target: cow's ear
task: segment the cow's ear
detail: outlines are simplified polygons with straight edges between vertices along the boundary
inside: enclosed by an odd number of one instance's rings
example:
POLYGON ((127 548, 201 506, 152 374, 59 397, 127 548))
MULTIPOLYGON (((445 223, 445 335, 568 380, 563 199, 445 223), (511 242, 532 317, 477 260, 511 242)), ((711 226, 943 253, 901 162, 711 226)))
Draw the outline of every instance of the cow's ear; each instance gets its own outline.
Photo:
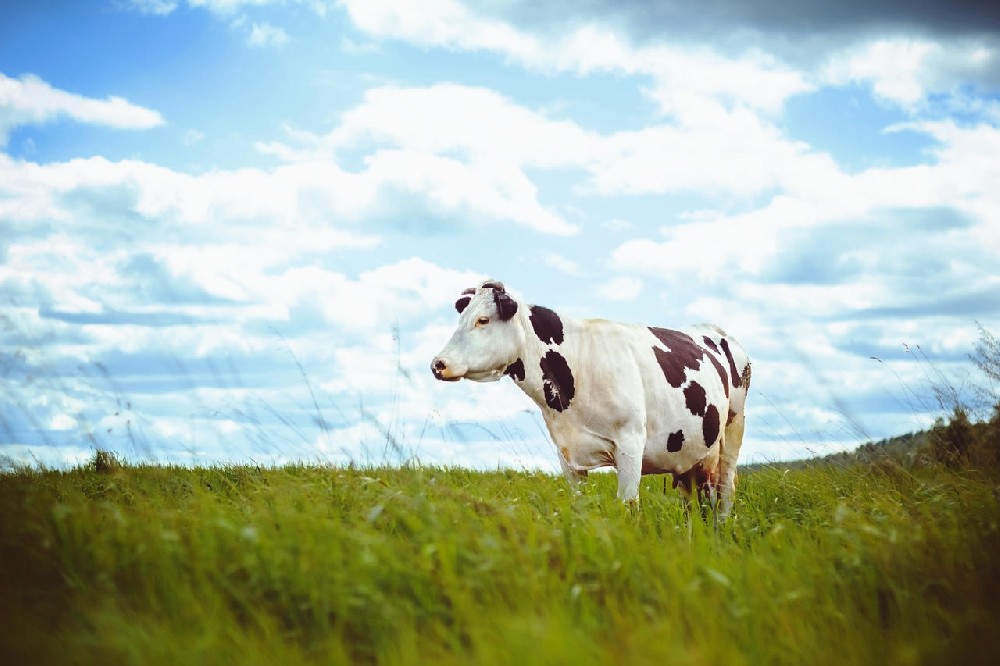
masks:
POLYGON ((455 303, 455 307, 459 314, 460 314, 464 311, 471 301, 473 296, 476 292, 476 288, 469 288, 462 291, 460 297, 455 303))
POLYGON ((498 314, 502 321, 508 321, 517 313, 518 303, 503 291, 498 290, 494 290, 494 299, 498 314))

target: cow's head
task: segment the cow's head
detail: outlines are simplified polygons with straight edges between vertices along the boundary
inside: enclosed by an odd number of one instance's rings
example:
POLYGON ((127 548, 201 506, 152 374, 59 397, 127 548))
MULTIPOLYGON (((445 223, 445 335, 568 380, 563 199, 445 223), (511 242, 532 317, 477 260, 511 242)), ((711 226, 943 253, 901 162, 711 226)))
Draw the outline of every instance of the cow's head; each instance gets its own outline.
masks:
POLYGON ((464 378, 476 381, 494 381, 500 379, 509 366, 517 359, 523 340, 519 327, 511 323, 518 311, 518 302, 507 294, 502 282, 488 281, 478 288, 464 290, 454 305, 460 314, 457 328, 450 341, 431 363, 431 369, 437 380, 454 381, 464 378))

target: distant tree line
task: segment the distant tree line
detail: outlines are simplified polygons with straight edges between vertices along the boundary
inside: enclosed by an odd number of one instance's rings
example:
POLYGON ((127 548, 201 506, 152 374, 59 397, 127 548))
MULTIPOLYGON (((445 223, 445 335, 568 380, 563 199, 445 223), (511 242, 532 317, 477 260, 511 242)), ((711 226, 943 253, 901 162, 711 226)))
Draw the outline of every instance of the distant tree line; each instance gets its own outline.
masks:
POLYGON ((949 420, 938 418, 930 432, 929 443, 931 458, 950 467, 1000 467, 1000 401, 997 394, 997 388, 1000 384, 1000 340, 980 324, 979 329, 979 340, 970 359, 985 376, 986 384, 974 386, 977 402, 992 405, 992 411, 987 421, 973 423, 966 407, 960 404, 954 404, 949 420))
POLYGON ((965 409, 959 405, 955 407, 947 422, 942 418, 938 418, 931 430, 928 439, 930 457, 935 461, 951 467, 991 468, 1000 467, 1000 402, 994 406, 990 419, 985 422, 973 423, 965 409))
MULTIPOLYGON (((951 386, 934 386, 941 408, 949 410, 948 415, 937 418, 931 429, 863 444, 855 450, 836 453, 817 459, 780 463, 780 467, 791 468, 818 463, 841 464, 860 463, 868 465, 895 464, 911 467, 939 464, 955 469, 977 469, 1000 473, 1000 339, 979 324, 979 338, 970 359, 985 377, 985 382, 971 385, 972 405, 961 402, 957 389, 951 386), (983 415, 987 407, 990 411, 987 419, 974 420, 969 413, 983 415)), ((747 467, 767 467, 772 463, 747 467)))

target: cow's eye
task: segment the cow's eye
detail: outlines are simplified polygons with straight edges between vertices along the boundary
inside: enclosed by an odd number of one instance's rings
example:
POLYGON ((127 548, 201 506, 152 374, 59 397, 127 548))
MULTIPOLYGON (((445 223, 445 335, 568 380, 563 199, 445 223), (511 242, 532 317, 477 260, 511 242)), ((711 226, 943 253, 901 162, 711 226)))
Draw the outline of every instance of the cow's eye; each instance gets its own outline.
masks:
POLYGON ((476 324, 478 326, 484 326, 488 324, 490 320, 488 316, 482 316, 477 319, 476 324))

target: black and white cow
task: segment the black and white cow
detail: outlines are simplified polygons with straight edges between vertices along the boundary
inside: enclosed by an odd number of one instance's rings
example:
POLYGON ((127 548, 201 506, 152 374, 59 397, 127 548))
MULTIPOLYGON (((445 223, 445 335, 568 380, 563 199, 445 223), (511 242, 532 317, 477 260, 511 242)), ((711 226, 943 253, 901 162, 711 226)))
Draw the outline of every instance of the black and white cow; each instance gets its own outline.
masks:
POLYGON ((752 368, 743 347, 717 327, 706 325, 682 331, 596 319, 574 320, 541 306, 521 303, 509 295, 501 282, 491 281, 462 293, 455 305, 460 315, 456 332, 430 366, 436 379, 492 381, 508 376, 539 406, 558 452, 564 475, 575 481, 597 467, 614 466, 618 474, 618 498, 630 502, 637 501, 641 474, 671 473, 687 499, 695 489, 718 503, 721 518, 730 514, 735 488, 737 460, 744 432, 744 407, 752 368))

